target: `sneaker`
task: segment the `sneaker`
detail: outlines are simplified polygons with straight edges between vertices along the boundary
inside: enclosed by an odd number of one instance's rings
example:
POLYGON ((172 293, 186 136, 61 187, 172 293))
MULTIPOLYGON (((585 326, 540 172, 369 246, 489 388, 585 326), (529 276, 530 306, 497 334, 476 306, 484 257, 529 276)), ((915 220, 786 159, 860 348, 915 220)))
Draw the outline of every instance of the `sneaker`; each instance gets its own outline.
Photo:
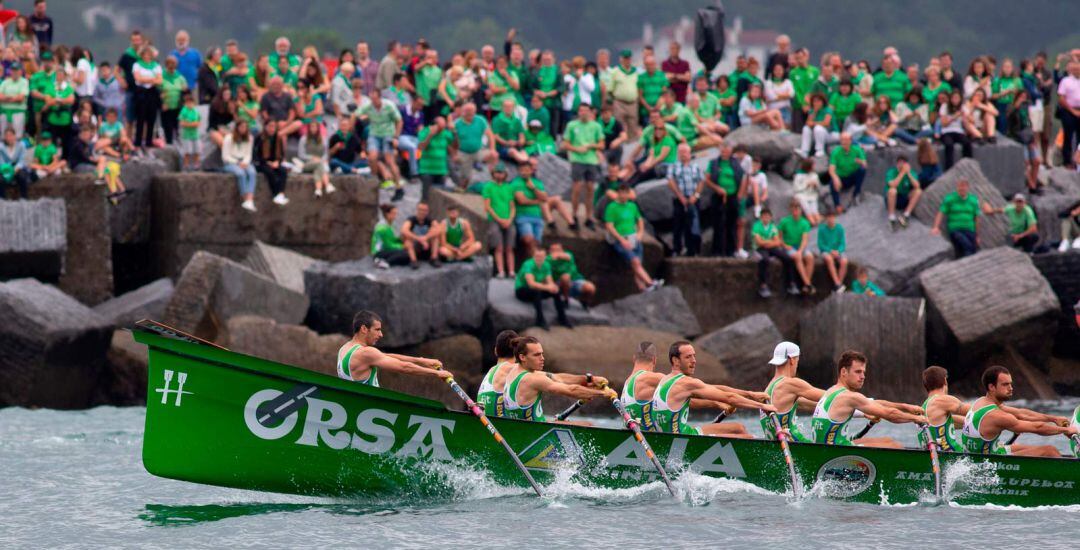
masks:
POLYGON ((898 229, 898 221, 895 217, 891 217, 888 221, 890 229, 892 232, 896 232, 898 229))
POLYGON ((760 204, 753 206, 753 210, 755 219, 760 218, 762 209, 762 206, 760 204))
POLYGON ((547 229, 550 231, 555 231, 556 229, 556 225, 554 221, 547 223, 547 229))
POLYGON ((105 179, 101 178, 98 178, 94 180, 94 185, 103 185, 106 183, 105 179))
POLYGON ((397 184, 400 187, 404 187, 408 182, 403 178, 399 178, 397 184))
POLYGON ((591 218, 586 220, 584 225, 589 229, 591 230, 595 230, 596 228, 595 222, 591 218))
POLYGON ((278 193, 273 199, 273 202, 281 206, 285 206, 289 203, 289 199, 282 193, 278 193))
POLYGON ((800 291, 799 287, 792 283, 787 288, 787 293, 793 296, 797 296, 801 295, 801 291, 800 291))
POLYGON ((398 188, 394 193, 391 199, 392 202, 396 202, 400 200, 404 197, 404 189, 400 188, 398 188))
POLYGON ((375 258, 374 265, 379 269, 389 269, 390 265, 385 259, 379 258, 375 258))
POLYGON ((1073 249, 1080 249, 1080 238, 1078 238, 1073 241, 1071 245, 1073 249))
POLYGON ((336 191, 336 187, 331 183, 327 183, 325 187, 325 193, 327 194, 331 194, 335 192, 336 191))
POLYGON ((246 210, 252 212, 256 212, 257 210, 252 200, 246 200, 242 202, 241 207, 246 210))
POLYGON ((569 229, 576 232, 580 230, 580 227, 577 221, 575 219, 575 222, 569 225, 569 229))
POLYGON ((663 279, 655 279, 654 282, 657 288, 662 288, 666 283, 667 282, 663 279))
POLYGON ((558 319, 559 324, 566 328, 571 329, 573 328, 573 325, 567 317, 564 316, 558 319))
POLYGON ((888 146, 893 147, 897 146, 898 143, 896 139, 890 138, 887 141, 888 146))
POLYGON ((906 228, 908 227, 908 224, 909 218, 907 214, 900 214, 898 218, 899 223, 901 227, 906 228))
POLYGON ((550 331, 550 324, 544 318, 540 318, 535 321, 536 326, 541 329, 545 331, 550 331))
POLYGON ((314 196, 317 198, 321 198, 323 195, 323 190, 321 189, 316 189, 314 192, 314 196))
POLYGON ((739 259, 745 259, 749 258, 749 253, 745 250, 740 248, 736 251, 734 256, 739 259))
POLYGON ((841 285, 837 285, 834 289, 834 293, 839 294, 843 294, 846 290, 846 286, 843 284, 839 284, 841 285))
POLYGON ((1069 250, 1070 248, 1070 243, 1068 240, 1064 240, 1059 244, 1058 251, 1061 252, 1065 252, 1069 250))
POLYGON ((817 293, 817 288, 812 285, 803 285, 802 291, 804 295, 812 296, 817 293))
POLYGON ((410 268, 414 270, 418 270, 420 266, 418 262, 412 261, 414 262, 410 262, 410 268))
POLYGON ((436 258, 437 259, 433 259, 429 262, 431 266, 435 268, 439 268, 443 265, 441 261, 440 260, 436 258))
POLYGON ((395 183, 393 181, 389 180, 385 180, 380 183, 380 188, 385 189, 389 189, 395 187, 395 183))
POLYGON ((991 144, 995 144, 997 143, 997 139, 996 135, 994 136, 989 136, 991 137, 987 138, 987 142, 991 144))
POLYGON ((806 158, 809 156, 809 152, 800 148, 795 150, 795 152, 798 156, 802 158, 806 158))
POLYGON ((772 294, 771 290, 766 286, 761 286, 758 291, 758 295, 762 298, 771 298, 772 294))
POLYGON ((824 150, 820 150, 822 151, 817 151, 814 156, 817 158, 823 158, 826 156, 824 150))
POLYGON ((506 278, 506 275, 507 274, 499 272, 501 273, 496 273, 494 278, 497 279, 502 279, 506 278))

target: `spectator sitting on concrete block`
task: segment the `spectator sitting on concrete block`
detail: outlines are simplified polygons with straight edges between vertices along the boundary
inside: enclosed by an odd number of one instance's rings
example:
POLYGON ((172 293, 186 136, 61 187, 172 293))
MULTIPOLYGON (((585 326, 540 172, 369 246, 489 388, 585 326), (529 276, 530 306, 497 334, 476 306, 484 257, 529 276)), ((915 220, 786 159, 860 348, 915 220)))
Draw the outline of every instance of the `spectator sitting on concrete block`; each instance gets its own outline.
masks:
POLYGON ((825 215, 825 223, 818 226, 818 247, 834 286, 834 292, 841 293, 845 291, 844 281, 846 277, 849 263, 845 254, 846 246, 846 239, 844 227, 837 222, 836 210, 828 209, 825 215))
POLYGON ((907 227, 909 219, 922 194, 921 188, 918 179, 912 174, 910 162, 905 155, 899 155, 895 162, 895 166, 889 169, 885 176, 886 184, 886 195, 888 211, 888 219, 891 226, 895 229, 896 224, 902 227, 907 227), (901 209, 901 213, 897 216, 896 210, 901 209))
POLYGON ((403 226, 401 232, 404 239, 405 250, 408 252, 411 268, 415 270, 419 268, 418 260, 421 254, 426 255, 434 268, 442 267, 439 258, 439 251, 443 227, 437 220, 431 219, 429 205, 424 202, 419 202, 416 207, 415 215, 407 219, 403 226))
POLYGON ((653 279, 646 271, 642 263, 643 254, 644 222, 636 203, 630 201, 630 187, 624 184, 618 188, 616 201, 607 205, 604 214, 604 219, 609 239, 617 253, 630 264, 638 290, 649 292, 664 285, 663 279, 653 279))
POLYGON ((402 266, 410 263, 410 254, 405 250, 405 246, 400 237, 395 231, 392 225, 398 213, 397 207, 391 204, 381 204, 380 209, 384 220, 377 223, 372 234, 371 254, 374 258, 375 265, 383 270, 393 266, 402 266))
POLYGON ((439 251, 440 255, 449 262, 460 261, 471 261, 472 256, 481 251, 482 246, 475 236, 470 221, 460 217, 460 208, 454 204, 447 206, 447 219, 441 223, 441 230, 442 240, 439 251))
POLYGON ((1007 219, 1009 227, 1009 233, 1013 246, 1032 254, 1039 242, 1038 223, 1034 211, 1027 203, 1023 193, 1015 194, 1011 203, 1002 209, 1007 219))
MULTIPOLYGON (((788 256, 794 261, 796 270, 802 284, 801 290, 802 294, 809 295, 815 294, 816 290, 812 283, 812 276, 814 269, 814 255, 809 249, 809 236, 811 229, 810 223, 802 214, 800 202, 793 199, 789 205, 791 214, 781 219, 778 225, 788 256)), ((791 287, 789 293, 795 294, 791 287)))
POLYGON ((533 255, 523 263, 515 279, 515 295, 518 300, 533 304, 535 311, 535 325, 547 330, 549 326, 543 314, 542 304, 544 299, 552 299, 556 309, 559 323, 568 328, 573 328, 565 313, 565 304, 559 295, 560 290, 552 275, 551 266, 547 261, 547 252, 543 247, 537 246, 534 250, 533 255))
POLYGON ((931 233, 935 235, 940 234, 943 219, 951 241, 954 247, 958 259, 978 252, 979 242, 977 234, 978 218, 983 214, 1001 213, 1004 209, 995 209, 970 192, 970 184, 966 179, 962 179, 957 182, 957 190, 945 196, 942 201, 939 211, 935 217, 931 233))
POLYGON ((1058 250, 1065 253, 1070 248, 1080 249, 1080 201, 1077 201, 1059 213, 1059 218, 1061 218, 1061 241, 1058 250))
POLYGON ((885 296, 885 292, 873 282, 869 280, 868 272, 866 268, 860 267, 856 271, 856 280, 853 281, 851 291, 856 294, 862 294, 870 296, 885 296))
POLYGON ((752 244, 759 256, 758 264, 759 294, 762 298, 770 298, 772 294, 767 283, 767 274, 769 258, 776 257, 782 262, 785 285, 790 293, 799 294, 794 282, 794 263, 788 255, 779 230, 772 220, 772 214, 770 209, 764 208, 760 218, 754 224, 751 230, 752 244))
POLYGON ((582 275, 578 269, 573 253, 566 251, 561 243, 551 243, 549 247, 548 261, 553 278, 559 288, 561 297, 568 307, 570 298, 574 298, 580 301, 586 307, 591 304, 597 286, 582 275))

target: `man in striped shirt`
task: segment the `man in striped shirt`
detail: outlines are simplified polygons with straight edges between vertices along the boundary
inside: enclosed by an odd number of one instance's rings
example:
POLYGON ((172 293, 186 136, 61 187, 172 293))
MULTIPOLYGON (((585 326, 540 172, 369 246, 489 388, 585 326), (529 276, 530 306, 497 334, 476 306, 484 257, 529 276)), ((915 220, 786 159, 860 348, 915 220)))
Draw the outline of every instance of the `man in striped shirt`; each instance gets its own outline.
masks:
POLYGON ((691 163, 691 147, 684 142, 678 146, 676 163, 671 166, 668 173, 668 185, 673 193, 674 226, 673 243, 675 255, 683 254, 683 244, 685 239, 687 256, 695 256, 700 252, 701 236, 699 201, 705 184, 704 173, 700 167, 691 163))

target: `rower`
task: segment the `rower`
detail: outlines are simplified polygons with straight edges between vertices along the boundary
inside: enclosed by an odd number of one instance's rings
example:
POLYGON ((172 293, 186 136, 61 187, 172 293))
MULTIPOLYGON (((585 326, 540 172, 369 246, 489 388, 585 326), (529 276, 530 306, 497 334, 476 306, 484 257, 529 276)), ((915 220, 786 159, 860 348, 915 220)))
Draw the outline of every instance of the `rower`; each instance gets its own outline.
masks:
MULTIPOLYGON (((1077 441, 1078 438, 1070 437, 1070 450, 1075 458, 1080 458, 1080 445, 1077 441)), ((1080 428, 1080 406, 1077 406, 1073 412, 1070 421, 1070 426, 1080 428)), ((1080 311, 1079 307, 1077 311, 1080 311)))
POLYGON ((1078 434, 1078 426, 1069 425, 1069 419, 1003 405, 1013 394, 1013 383, 1011 375, 1004 366, 991 366, 982 374, 982 383, 987 393, 973 403, 966 415, 960 438, 965 452, 975 454, 1057 457, 1061 454, 1053 445, 1002 445, 999 440, 1002 431, 1007 430, 1017 433, 1033 433, 1046 436, 1059 435, 1071 436, 1078 434))
MULTIPOLYGON (((647 431, 653 430, 651 413, 653 397, 656 389, 664 375, 656 372, 657 352, 655 344, 647 341, 639 342, 634 354, 634 365, 630 375, 624 385, 620 399, 629 414, 647 431)), ((713 429, 714 435, 749 436, 746 427, 739 423, 729 422, 724 424, 716 423, 713 429)), ((703 399, 691 398, 691 409, 711 408, 734 412, 734 407, 722 402, 703 399)), ((751 392, 743 392, 726 386, 718 385, 721 390, 733 392, 751 399, 755 397, 751 392)))
MULTIPOLYGON (((824 390, 815 387, 797 376, 800 353, 799 345, 785 341, 778 344, 769 363, 775 367, 774 374, 765 391, 771 402, 778 410, 777 419, 782 429, 790 433, 790 440, 803 443, 813 443, 813 438, 802 433, 797 421, 797 410, 800 405, 806 410, 811 411, 824 394, 824 390)), ((766 439, 776 440, 776 431, 773 423, 767 414, 761 414, 760 422, 766 439)))
POLYGON ((503 391, 505 383, 506 375, 514 365, 513 341, 520 336, 514 330, 504 330, 497 335, 494 348, 496 363, 484 376, 479 387, 476 400, 483 408, 486 416, 503 416, 503 391))
MULTIPOLYGON (((599 389, 608 383, 606 378, 589 374, 581 375, 562 374, 557 376, 543 371, 545 362, 542 345, 535 337, 527 336, 514 339, 514 356, 516 363, 506 375, 503 399, 505 417, 544 422, 547 420, 543 412, 542 399, 544 393, 551 393, 586 401, 596 397, 604 397, 609 390, 599 389)), ((583 422, 561 421, 566 424, 591 425, 583 422)))
MULTIPOLYGON (((964 416, 969 412, 970 405, 964 403, 948 393, 947 370, 939 366, 932 366, 924 370, 922 377, 924 387, 928 395, 922 406, 925 415, 927 419, 928 432, 940 450, 950 452, 963 452, 963 446, 954 425, 964 425, 964 416)), ((925 431, 919 431, 918 438, 920 447, 925 447, 930 443, 926 439, 925 431)))
MULTIPOLYGON (((732 405, 740 408, 755 409, 767 412, 776 412, 775 407, 743 396, 723 386, 708 384, 693 376, 696 369, 696 355, 693 345, 687 341, 677 341, 670 346, 669 351, 670 373, 659 380, 651 404, 651 417, 652 431, 697 435, 721 435, 727 437, 752 438, 748 433, 732 433, 729 427, 718 422, 699 427, 688 424, 688 417, 691 408, 697 400, 704 400, 732 405)), ((743 392, 752 395, 759 395, 753 392, 743 392)), ((762 402, 765 396, 760 394, 762 402)))
POLYGON ((415 376, 430 376, 445 379, 453 378, 449 371, 441 370, 442 365, 439 360, 415 357, 397 354, 383 353, 374 347, 383 335, 381 318, 374 312, 363 310, 355 315, 353 321, 353 337, 339 349, 336 370, 339 378, 371 386, 378 387, 378 373, 380 369, 415 376))
POLYGON ((815 443, 850 446, 854 445, 897 448, 902 448, 901 444, 889 437, 863 438, 852 441, 844 434, 844 429, 850 420, 858 416, 867 416, 878 417, 896 423, 910 423, 925 424, 927 420, 918 406, 868 398, 858 391, 864 386, 868 360, 862 353, 848 350, 842 353, 838 362, 838 379, 835 385, 826 390, 818 401, 813 415, 812 424, 815 443))

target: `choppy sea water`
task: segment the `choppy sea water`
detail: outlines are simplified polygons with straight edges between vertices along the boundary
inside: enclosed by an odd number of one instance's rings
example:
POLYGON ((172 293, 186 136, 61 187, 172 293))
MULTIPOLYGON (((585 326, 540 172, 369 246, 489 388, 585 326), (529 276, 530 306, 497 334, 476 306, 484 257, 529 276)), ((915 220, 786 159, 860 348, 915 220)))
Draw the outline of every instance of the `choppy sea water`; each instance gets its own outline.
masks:
MULTIPOLYGON (((1076 548, 1080 532, 1080 506, 1027 509, 990 506, 926 505, 893 506, 844 503, 811 496, 798 502, 738 481, 687 475, 675 480, 680 499, 672 500, 660 483, 624 490, 596 489, 561 480, 546 488, 543 500, 524 489, 496 486, 480 472, 457 470, 445 472, 456 491, 444 499, 347 500, 293 496, 218 488, 153 477, 141 467, 141 450, 144 409, 103 407, 79 412, 0 408, 0 548, 81 548, 308 547, 429 548, 437 544, 458 547, 498 547, 761 548, 770 545, 805 548, 1076 548)), ((913 429, 881 424, 870 435, 890 435, 914 446, 913 429)), ((1076 403, 1058 403, 1053 409, 1069 412, 1076 403)), ((1026 435, 1019 441, 1035 443, 1042 438, 1026 435)), ((751 417, 735 418, 756 429, 751 417)), ((1053 440, 1064 449, 1064 438, 1053 440)))

